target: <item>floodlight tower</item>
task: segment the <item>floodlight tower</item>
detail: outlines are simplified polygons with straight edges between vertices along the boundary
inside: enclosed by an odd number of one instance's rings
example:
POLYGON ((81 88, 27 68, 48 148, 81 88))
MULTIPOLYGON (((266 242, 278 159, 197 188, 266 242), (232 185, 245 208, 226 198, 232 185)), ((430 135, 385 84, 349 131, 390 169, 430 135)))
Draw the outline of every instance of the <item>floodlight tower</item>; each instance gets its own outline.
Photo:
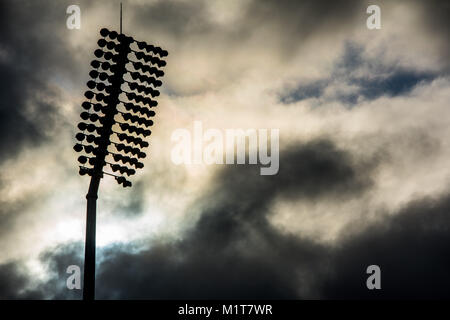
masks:
POLYGON ((167 51, 144 42, 136 41, 131 37, 104 28, 99 31, 102 38, 98 41, 99 49, 95 50, 94 54, 97 58, 90 63, 93 69, 89 74, 92 79, 87 82, 88 90, 84 94, 87 99, 81 105, 84 110, 80 115, 82 120, 90 122, 81 122, 77 125, 81 132, 76 134, 77 143, 74 147, 74 151, 84 153, 77 158, 80 163, 80 175, 89 175, 91 178, 88 192, 86 196, 87 202, 86 235, 84 271, 83 300, 94 300, 95 296, 96 205, 100 180, 105 174, 115 177, 116 181, 124 187, 131 187, 132 183, 125 178, 125 173, 128 177, 144 166, 139 160, 147 156, 142 150, 150 145, 143 139, 151 135, 150 128, 153 124, 152 118, 156 113, 151 109, 157 106, 157 101, 153 99, 161 94, 156 88, 162 85, 160 78, 165 74, 161 69, 167 64, 162 58, 168 55, 167 51))

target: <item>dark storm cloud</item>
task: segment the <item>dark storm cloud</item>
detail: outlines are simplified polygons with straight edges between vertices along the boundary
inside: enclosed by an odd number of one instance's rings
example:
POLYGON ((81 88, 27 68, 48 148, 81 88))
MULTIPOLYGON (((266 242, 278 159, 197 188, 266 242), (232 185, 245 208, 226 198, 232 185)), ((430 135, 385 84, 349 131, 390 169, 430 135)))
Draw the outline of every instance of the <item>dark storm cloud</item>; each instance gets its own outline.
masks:
POLYGON ((75 66, 71 59, 72 54, 63 37, 67 31, 65 20, 67 16, 65 12, 68 4, 61 1, 2 1, 0 5, 0 145, 2 152, 1 161, 13 157, 23 148, 37 146, 48 138, 48 132, 63 121, 58 112, 61 101, 59 91, 50 85, 51 79, 55 83, 56 76, 62 77, 69 73, 77 74, 75 66))
MULTIPOLYGON (((48 84, 49 79, 58 67, 64 64, 69 53, 62 44, 57 27, 60 21, 61 28, 65 26, 65 11, 64 4, 51 1, 1 1, 0 6, 0 147, 1 151, 0 164, 9 159, 13 158, 23 149, 39 146, 49 138, 49 133, 61 120, 58 110, 59 92, 48 84)), ((32 195, 17 198, 13 201, 5 197, 6 190, 9 186, 0 180, 0 232, 3 238, 2 248, 7 247, 12 235, 11 230, 21 231, 18 217, 24 215, 27 211, 33 208, 38 200, 42 201, 43 194, 39 191, 32 195)), ((24 281, 24 275, 15 269, 16 262, 1 267, 0 274, 3 289, 0 296, 9 297, 8 289, 19 291, 24 281)), ((62 70, 71 70, 66 65, 62 70)), ((17 295, 22 297, 23 293, 17 295)))
POLYGON ((425 28, 437 36, 440 41, 439 46, 440 44, 441 49, 440 51, 442 62, 446 67, 446 73, 450 72, 450 45, 448 39, 450 39, 450 3, 446 0, 433 0, 429 1, 415 1, 419 6, 419 11, 424 19, 421 27, 425 28))
POLYGON ((149 250, 131 254, 126 248, 112 247, 103 254, 103 261, 99 266, 98 298, 295 298, 300 291, 308 292, 315 275, 305 271, 311 268, 320 273, 323 263, 327 258, 326 249, 310 241, 283 234, 272 227, 268 220, 270 203, 279 196, 307 201, 319 201, 330 197, 345 200, 359 195, 369 188, 371 183, 369 174, 374 165, 364 164, 365 169, 346 152, 338 149, 330 141, 322 140, 295 147, 281 154, 279 175, 271 176, 259 176, 256 168, 233 166, 225 170, 217 178, 217 184, 205 199, 207 203, 199 220, 179 241, 172 243, 155 243, 149 250))
MULTIPOLYGON (((271 298, 314 298, 337 299, 360 298, 366 299, 379 298, 399 299, 410 298, 448 298, 450 282, 450 245, 450 196, 439 199, 425 199, 411 203, 404 209, 392 216, 387 215, 379 222, 368 227, 358 227, 358 223, 354 223, 345 238, 336 246, 320 245, 305 239, 280 233, 268 224, 264 204, 270 201, 249 190, 242 189, 233 183, 225 185, 233 188, 229 194, 231 198, 205 212, 193 229, 178 242, 164 245, 156 244, 151 249, 133 254, 122 248, 111 248, 100 267, 98 294, 104 298, 271 298), (382 291, 369 291, 365 286, 367 276, 366 267, 373 264, 381 266, 382 291), (244 197, 249 199, 246 203, 241 201, 244 197), (241 190, 242 195, 235 198, 241 190)), ((309 187, 315 188, 314 181, 292 188, 301 195, 309 187)), ((245 181, 249 176, 237 177, 229 170, 233 180, 245 181)), ((340 181, 331 179, 331 185, 341 185, 340 181)), ((255 186, 259 192, 262 186, 255 186)), ((325 197, 328 192, 323 189, 325 197)))
POLYGON ((0 265, 0 299, 19 299, 23 297, 21 293, 25 288, 29 282, 29 276, 27 276, 25 272, 20 272, 20 264, 13 262, 8 263, 0 265))
MULTIPOLYGON (((233 42, 243 42, 252 34, 261 30, 268 31, 273 30, 277 35, 277 39, 265 38, 267 45, 273 40, 285 49, 291 49, 302 45, 302 41, 311 36, 336 32, 357 23, 365 28, 367 16, 366 9, 371 4, 379 5, 382 11, 391 9, 392 1, 368 1, 348 0, 326 1, 305 0, 301 1, 291 0, 255 0, 241 6, 241 16, 237 21, 233 21, 233 26, 221 26, 210 19, 211 11, 207 10, 207 1, 156 1, 152 3, 125 4, 133 7, 134 13, 133 21, 129 21, 144 29, 161 31, 169 36, 181 39, 191 36, 196 37, 213 33, 217 42, 227 40, 226 46, 233 42)), ((446 0, 421 1, 404 0, 396 2, 411 6, 418 6, 420 15, 424 20, 424 26, 434 32, 444 40, 448 40, 450 7, 446 0)))
POLYGON ((134 19, 130 23, 135 23, 142 29, 155 30, 166 33, 172 37, 179 38, 185 37, 187 32, 196 35, 209 31, 212 26, 207 20, 207 14, 205 10, 205 5, 200 1, 158 1, 153 3, 147 3, 137 4, 133 6, 134 14, 134 19))
POLYGON ((248 5, 242 4, 240 17, 237 21, 233 21, 233 26, 217 24, 210 16, 212 12, 206 9, 208 1, 193 1, 189 2, 179 1, 159 1, 149 4, 135 4, 135 19, 130 23, 135 23, 144 29, 155 30, 168 36, 182 40, 205 40, 202 36, 214 35, 206 39, 221 43, 232 48, 238 48, 239 43, 243 43, 250 38, 252 34, 259 33, 262 27, 266 30, 272 30, 278 35, 273 38, 265 38, 266 43, 259 43, 271 46, 271 41, 280 45, 280 50, 292 49, 301 45, 301 40, 316 32, 324 32, 335 31, 339 28, 348 26, 355 19, 361 19, 359 13, 365 13, 364 3, 354 0, 341 0, 330 2, 309 0, 305 1, 284 0, 280 1, 273 0, 251 1, 248 5), (325 30, 324 26, 331 29, 325 30))
POLYGON ((425 199, 413 202, 394 216, 385 218, 382 221, 360 231, 356 236, 347 238, 341 247, 333 252, 333 272, 323 279, 322 293, 324 297, 335 299, 370 298, 401 299, 435 298, 450 298, 450 274, 450 196, 446 196, 441 199, 425 199), (381 291, 370 291, 366 289, 365 284, 367 277, 364 270, 371 264, 379 265, 381 269, 381 291))
MULTIPOLYGON (((439 199, 423 199, 410 204, 393 216, 386 216, 378 223, 356 230, 355 226, 349 230, 348 235, 338 246, 331 247, 314 243, 308 240, 280 233, 262 221, 253 224, 253 230, 245 230, 245 220, 238 223, 229 214, 224 217, 204 218, 208 226, 218 226, 210 230, 203 230, 199 224, 180 241, 172 244, 157 244, 151 249, 133 253, 131 246, 112 246, 102 251, 97 287, 97 298, 151 298, 155 299, 220 298, 277 298, 370 299, 448 298, 450 282, 450 245, 450 195, 439 199), (367 277, 366 268, 373 263, 381 267, 381 291, 369 291, 365 286, 367 277)), ((57 298, 62 299, 80 298, 82 292, 66 290, 65 283, 67 276, 65 269, 68 265, 79 263, 82 251, 82 244, 76 244, 46 252, 42 261, 49 266, 54 277, 48 282, 32 290, 25 290, 33 280, 29 278, 18 263, 0 264, 0 298, 27 299, 57 298)))
MULTIPOLYGON (((299 59, 298 53, 308 41, 320 39, 324 47, 329 40, 331 50, 333 34, 340 35, 347 31, 349 35, 357 28, 365 29, 367 16, 366 9, 369 4, 377 4, 381 7, 382 15, 394 6, 392 1, 327 1, 261 0, 242 5, 236 19, 229 23, 218 23, 214 19, 214 7, 209 8, 208 2, 159 1, 149 4, 139 4, 133 5, 134 14, 130 29, 135 30, 151 30, 149 38, 164 39, 164 44, 170 52, 180 52, 186 58, 195 60, 195 52, 208 52, 219 57, 223 54, 227 57, 210 66, 208 73, 194 74, 188 81, 192 83, 201 83, 202 79, 196 77, 206 76, 215 79, 209 83, 215 83, 223 79, 237 79, 247 72, 250 64, 240 60, 242 53, 246 53, 250 62, 253 56, 270 52, 272 60, 286 66, 294 59, 299 59), (235 64, 236 70, 229 67, 230 61, 235 64)), ((416 85, 422 81, 431 81, 437 74, 406 69, 399 69, 394 65, 380 67, 392 69, 390 76, 371 79, 354 78, 346 80, 349 85, 356 85, 361 88, 361 92, 353 94, 342 93, 335 98, 353 106, 359 98, 374 99, 383 94, 394 96, 407 93, 416 85)), ((439 42, 443 43, 442 54, 447 55, 448 24, 444 18, 448 11, 444 2, 436 1, 401 1, 397 2, 418 11, 420 22, 410 28, 429 28, 439 41, 430 43, 432 47, 439 42), (431 22, 433 15, 438 16, 438 22, 431 22)), ((281 102, 290 102, 318 96, 323 93, 325 83, 334 79, 330 78, 313 83, 299 83, 299 87, 281 96, 281 102)), ((217 89, 212 84, 200 89, 194 85, 192 89, 178 88, 175 81, 169 80, 176 77, 175 69, 168 68, 167 91, 174 95, 189 92, 217 89)), ((272 77, 275 79, 282 75, 282 68, 273 67, 272 77)), ((352 70, 349 65, 346 71, 351 71, 352 70)))
POLYGON ((308 0, 306 1, 284 0, 263 0, 261 1, 253 1, 246 11, 245 22, 248 29, 256 30, 263 25, 268 25, 276 30, 281 41, 279 44, 288 49, 292 49, 302 45, 302 41, 307 39, 312 36, 319 35, 323 33, 332 33, 343 29, 351 25, 357 21, 365 21, 365 2, 353 0, 321 1, 308 0))
MULTIPOLYGON (((47 273, 51 275, 51 279, 43 285, 39 286, 28 294, 31 295, 43 294, 46 298, 57 299, 81 299, 81 290, 68 290, 66 282, 67 278, 71 275, 67 273, 68 266, 73 265, 79 266, 82 274, 83 270, 84 250, 84 244, 79 242, 74 243, 64 244, 59 245, 44 252, 40 255, 40 259, 47 269, 47 273)), ((81 283, 83 281, 81 273, 81 283)))
MULTIPOLYGON (((206 91, 219 90, 240 78, 248 75, 249 70, 259 69, 255 58, 266 56, 266 60, 274 63, 272 78, 283 77, 284 68, 294 59, 298 58, 297 52, 304 46, 306 41, 319 38, 330 39, 334 32, 342 32, 349 29, 355 21, 360 21, 363 26, 365 22, 365 5, 359 1, 336 1, 330 2, 309 0, 305 1, 283 1, 263 0, 229 4, 225 2, 220 6, 210 1, 159 1, 149 4, 137 4, 133 6, 134 15, 129 28, 137 33, 142 32, 141 37, 151 39, 162 39, 162 45, 177 55, 171 55, 172 67, 167 68, 166 89, 171 95, 199 94, 206 91), (179 77, 178 71, 180 67, 188 69, 180 57, 187 61, 193 61, 191 68, 194 68, 191 78, 179 77)), ((260 65, 262 70, 269 66, 260 65)))
POLYGON ((444 35, 450 36, 450 3, 445 0, 431 0, 427 1, 416 1, 421 7, 423 15, 427 18, 426 24, 434 31, 437 32, 442 33, 443 37, 444 35))
POLYGON ((68 243, 70 244, 59 245, 44 252, 40 256, 40 260, 46 270, 49 280, 43 283, 38 279, 32 278, 29 272, 25 267, 23 261, 15 261, 6 263, 0 265, 0 299, 80 299, 81 297, 81 290, 69 290, 66 285, 66 281, 70 274, 66 273, 67 267, 71 265, 77 265, 83 268, 82 261, 83 243, 68 243))
MULTIPOLYGON (((241 166, 227 167, 217 178, 215 187, 210 191, 217 197, 205 196, 202 213, 195 225, 174 241, 166 242, 155 240, 148 249, 141 250, 133 244, 112 245, 100 251, 97 281, 97 298, 104 299, 124 298, 183 299, 194 298, 276 299, 317 298, 336 299, 359 298, 448 298, 450 258, 450 215, 450 196, 425 199, 411 203, 398 212, 382 215, 379 221, 368 225, 357 220, 348 227, 340 241, 332 245, 321 244, 297 235, 284 233, 272 226, 268 220, 271 215, 269 205, 278 196, 307 201, 325 201, 329 196, 343 202, 370 191, 371 172, 377 168, 377 161, 358 161, 345 151, 338 149, 329 141, 319 140, 282 152, 283 165, 278 176, 260 177, 257 170, 243 170, 241 166), (381 291, 369 291, 365 286, 367 276, 366 267, 373 264, 381 266, 381 291)), ((81 263, 82 245, 77 243, 45 252, 40 258, 53 276, 50 281, 33 289, 18 293, 19 287, 27 287, 27 282, 20 270, 20 265, 1 265, 0 282, 5 283, 3 295, 9 297, 79 298, 80 291, 68 291, 64 284, 68 276, 65 272, 68 265, 81 263), (17 283, 15 293, 13 283, 17 283)))
POLYGON ((210 194, 216 195, 214 199, 209 198, 214 204, 206 207, 195 226, 175 243, 156 243, 148 250, 132 254, 126 247, 110 247, 103 255, 98 281, 98 296, 104 298, 290 298, 412 298, 448 297, 450 258, 449 260, 450 196, 439 199, 426 199, 412 203, 393 216, 386 215, 377 223, 364 227, 356 221, 347 232, 347 236, 336 246, 322 245, 300 237, 283 233, 271 226, 267 219, 270 214, 268 206, 275 197, 280 195, 312 201, 322 201, 328 197, 339 197, 341 201, 358 196, 370 188, 370 170, 361 170, 349 154, 336 148, 328 141, 317 141, 298 147, 294 151, 283 153, 279 176, 267 179, 241 167, 227 168, 217 179, 217 184, 210 194), (382 291, 369 291, 365 286, 367 277, 366 268, 372 264, 380 265, 382 272, 382 291))

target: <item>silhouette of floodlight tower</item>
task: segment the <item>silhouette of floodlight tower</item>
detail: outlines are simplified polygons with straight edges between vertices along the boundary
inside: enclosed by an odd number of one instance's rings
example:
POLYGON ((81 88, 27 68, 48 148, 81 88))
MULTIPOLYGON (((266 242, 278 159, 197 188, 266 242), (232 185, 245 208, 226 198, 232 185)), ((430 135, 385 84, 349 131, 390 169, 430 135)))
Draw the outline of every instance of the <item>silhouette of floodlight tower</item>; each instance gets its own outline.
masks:
POLYGON ((132 185, 128 178, 144 166, 141 160, 147 156, 143 150, 150 144, 144 139, 152 134, 149 128, 153 125, 154 109, 158 104, 155 98, 161 94, 156 88, 162 85, 160 78, 165 74, 161 69, 167 64, 162 58, 168 55, 168 51, 141 41, 136 41, 131 37, 104 28, 99 31, 102 37, 98 42, 99 47, 94 53, 96 59, 91 62, 92 69, 89 74, 92 79, 87 82, 88 90, 84 94, 87 99, 81 105, 84 110, 80 115, 83 121, 78 124, 80 131, 75 135, 77 142, 73 149, 81 154, 78 158, 80 175, 87 175, 91 177, 87 198, 86 236, 85 251, 83 300, 93 300, 95 296, 95 269, 96 205, 100 180, 105 174, 114 177, 118 183, 124 187, 131 187, 132 185))

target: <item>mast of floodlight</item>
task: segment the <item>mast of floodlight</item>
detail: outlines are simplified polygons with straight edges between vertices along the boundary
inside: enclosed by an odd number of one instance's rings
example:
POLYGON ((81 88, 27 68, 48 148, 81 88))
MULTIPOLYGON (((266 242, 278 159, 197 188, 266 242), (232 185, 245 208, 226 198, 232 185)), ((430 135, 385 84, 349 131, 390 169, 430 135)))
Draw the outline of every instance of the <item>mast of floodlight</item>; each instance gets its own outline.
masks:
POLYGON ((105 174, 115 177, 116 181, 124 187, 131 187, 131 182, 126 179, 123 174, 130 176, 145 165, 138 160, 145 158, 146 154, 140 150, 149 146, 148 142, 143 139, 151 135, 151 131, 147 128, 153 125, 152 117, 156 114, 152 109, 157 106, 157 100, 151 99, 161 94, 155 88, 161 86, 162 82, 156 78, 163 77, 164 73, 160 68, 165 66, 166 62, 160 58, 168 55, 167 51, 144 42, 139 42, 128 36, 104 28, 99 31, 102 37, 98 42, 99 48, 94 53, 97 58, 102 60, 93 60, 90 65, 94 68, 89 74, 92 79, 87 82, 88 90, 84 95, 88 99, 81 104, 84 110, 80 115, 82 119, 91 123, 81 122, 77 125, 81 132, 76 134, 77 143, 74 147, 74 151, 85 153, 77 158, 80 163, 80 175, 87 175, 91 176, 88 192, 86 196, 87 201, 83 300, 95 300, 96 208, 100 180, 105 174), (104 171, 108 167, 111 171, 104 171), (127 56, 133 54, 131 59, 127 56))

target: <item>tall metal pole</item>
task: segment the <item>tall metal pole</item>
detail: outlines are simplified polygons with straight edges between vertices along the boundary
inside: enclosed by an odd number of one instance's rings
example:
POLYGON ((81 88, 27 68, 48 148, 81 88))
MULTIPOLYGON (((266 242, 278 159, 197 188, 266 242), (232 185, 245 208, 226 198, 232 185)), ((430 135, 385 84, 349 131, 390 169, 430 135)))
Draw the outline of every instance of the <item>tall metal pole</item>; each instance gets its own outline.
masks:
POLYGON ((83 300, 95 300, 95 287, 96 245, 96 203, 98 196, 99 185, 101 176, 97 174, 93 174, 91 178, 89 189, 86 196, 87 202, 86 233, 85 246, 84 275, 83 296, 83 300))
POLYGON ((120 3, 120 34, 122 34, 122 3, 120 3))

